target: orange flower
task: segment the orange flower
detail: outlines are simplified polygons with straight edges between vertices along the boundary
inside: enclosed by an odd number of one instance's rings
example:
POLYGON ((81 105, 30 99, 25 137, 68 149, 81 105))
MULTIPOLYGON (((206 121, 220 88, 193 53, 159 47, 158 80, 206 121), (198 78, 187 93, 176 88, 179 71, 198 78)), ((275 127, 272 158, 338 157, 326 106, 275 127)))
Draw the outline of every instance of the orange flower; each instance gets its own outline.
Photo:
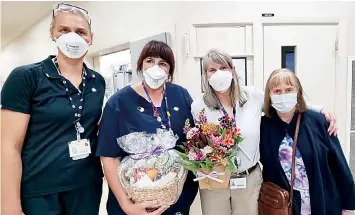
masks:
POLYGON ((210 123, 206 123, 202 125, 201 128, 202 132, 205 134, 212 134, 217 131, 217 126, 214 124, 210 123))
POLYGON ((224 145, 228 148, 229 148, 234 145, 235 141, 234 140, 230 135, 226 135, 223 142, 224 142, 224 145))
POLYGON ((211 161, 218 161, 222 159, 222 155, 217 151, 214 152, 210 154, 208 154, 208 156, 211 161))
POLYGON ((221 164, 225 166, 229 163, 228 162, 227 158, 224 158, 220 153, 216 151, 217 152, 214 152, 208 155, 208 156, 211 161, 215 161, 217 163, 221 164))

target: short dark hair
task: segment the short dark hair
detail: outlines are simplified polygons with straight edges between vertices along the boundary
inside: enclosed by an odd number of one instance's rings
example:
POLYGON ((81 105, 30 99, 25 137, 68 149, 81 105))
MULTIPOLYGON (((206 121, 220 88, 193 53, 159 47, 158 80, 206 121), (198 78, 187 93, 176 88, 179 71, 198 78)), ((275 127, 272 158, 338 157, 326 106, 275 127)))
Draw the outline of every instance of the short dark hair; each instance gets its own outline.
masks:
POLYGON ((149 57, 158 57, 164 60, 168 63, 170 67, 169 74, 169 81, 173 80, 174 71, 175 67, 175 62, 174 55, 170 47, 165 43, 160 41, 152 40, 145 45, 141 53, 137 62, 137 70, 138 72, 142 72, 143 60, 149 57))

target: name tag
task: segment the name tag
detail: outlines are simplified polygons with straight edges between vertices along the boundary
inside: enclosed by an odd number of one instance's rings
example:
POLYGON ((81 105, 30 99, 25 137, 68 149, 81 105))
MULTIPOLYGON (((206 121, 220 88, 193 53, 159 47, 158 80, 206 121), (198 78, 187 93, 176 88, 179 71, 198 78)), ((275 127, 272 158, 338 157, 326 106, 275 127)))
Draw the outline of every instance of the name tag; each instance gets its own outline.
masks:
POLYGON ((91 150, 90 143, 88 139, 82 139, 80 140, 76 140, 69 143, 69 152, 70 156, 73 160, 77 160, 82 159, 88 157, 91 152, 91 150))
POLYGON ((230 180, 230 189, 245 189, 247 187, 247 183, 246 178, 233 178, 231 179, 230 180))

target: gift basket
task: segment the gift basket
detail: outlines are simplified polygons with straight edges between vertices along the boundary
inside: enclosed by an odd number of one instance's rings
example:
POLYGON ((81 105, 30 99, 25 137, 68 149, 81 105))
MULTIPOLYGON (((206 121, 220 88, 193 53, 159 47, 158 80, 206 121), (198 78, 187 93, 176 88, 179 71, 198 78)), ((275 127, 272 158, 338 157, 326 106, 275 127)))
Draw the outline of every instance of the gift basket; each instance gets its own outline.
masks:
POLYGON ((129 197, 133 202, 138 203, 148 202, 158 205, 156 206, 170 205, 174 204, 178 199, 182 191, 187 175, 187 171, 181 165, 181 159, 174 148, 178 139, 179 138, 170 131, 163 129, 157 129, 157 133, 151 134, 143 132, 135 132, 121 137, 117 139, 119 146, 130 155, 122 160, 118 170, 119 172, 119 178, 129 197))

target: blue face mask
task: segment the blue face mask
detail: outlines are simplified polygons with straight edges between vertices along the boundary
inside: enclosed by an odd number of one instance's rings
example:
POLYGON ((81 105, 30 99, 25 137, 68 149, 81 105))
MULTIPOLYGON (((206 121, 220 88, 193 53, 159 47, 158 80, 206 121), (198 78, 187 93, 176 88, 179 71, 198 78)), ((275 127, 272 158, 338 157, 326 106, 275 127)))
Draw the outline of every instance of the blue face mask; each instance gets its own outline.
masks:
POLYGON ((273 107, 277 110, 276 111, 283 113, 286 113, 292 110, 296 105, 298 103, 297 98, 297 92, 293 92, 293 93, 282 94, 278 95, 271 95, 272 107, 273 107))

